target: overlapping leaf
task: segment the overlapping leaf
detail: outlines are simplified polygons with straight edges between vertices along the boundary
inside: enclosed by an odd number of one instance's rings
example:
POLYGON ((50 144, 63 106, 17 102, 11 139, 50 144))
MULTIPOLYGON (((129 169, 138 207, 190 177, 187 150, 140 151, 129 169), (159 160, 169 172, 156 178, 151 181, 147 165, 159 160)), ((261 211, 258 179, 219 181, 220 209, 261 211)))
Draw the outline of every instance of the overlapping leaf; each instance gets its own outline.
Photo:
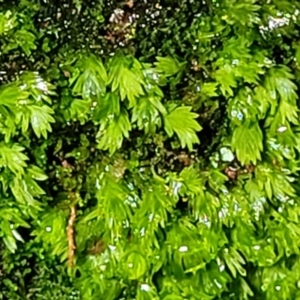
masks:
POLYGON ((82 95, 83 98, 88 98, 92 96, 92 95, 97 96, 101 95, 105 93, 108 79, 106 71, 100 58, 93 55, 85 56, 84 54, 77 62, 75 66, 75 72, 71 80, 71 84, 73 84, 73 93, 76 95, 82 95))
POLYGON ((135 105, 136 98, 144 94, 143 87, 144 83, 143 76, 141 69, 141 65, 134 59, 123 56, 116 55, 111 61, 109 77, 109 83, 111 86, 112 92, 118 91, 122 100, 128 99, 131 107, 135 105))
POLYGON ((257 161, 261 159, 261 153, 263 149, 263 145, 262 141, 263 135, 258 123, 253 124, 244 124, 234 129, 231 145, 233 150, 235 151, 238 159, 242 164, 247 164, 252 163, 256 164, 257 161))
POLYGON ((124 138, 129 138, 129 132, 131 129, 131 125, 127 114, 124 110, 119 116, 113 116, 101 125, 98 134, 98 147, 104 150, 108 150, 112 153, 121 148, 122 144, 124 138))
POLYGON ((173 106, 170 110, 170 112, 164 116, 164 123, 165 129, 167 133, 171 138, 175 132, 178 137, 183 148, 187 146, 189 150, 192 150, 194 144, 200 143, 196 133, 201 130, 200 124, 195 120, 198 114, 191 112, 191 107, 184 106, 178 107, 173 106))

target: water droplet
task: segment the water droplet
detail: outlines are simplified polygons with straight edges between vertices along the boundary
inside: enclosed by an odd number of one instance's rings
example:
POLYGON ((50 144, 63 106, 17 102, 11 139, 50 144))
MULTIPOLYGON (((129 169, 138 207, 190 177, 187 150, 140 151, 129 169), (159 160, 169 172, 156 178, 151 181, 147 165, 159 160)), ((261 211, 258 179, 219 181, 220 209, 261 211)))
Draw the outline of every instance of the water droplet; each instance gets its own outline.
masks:
POLYGON ((242 120, 244 116, 242 112, 238 112, 237 117, 239 120, 242 120))
POLYGON ((110 245, 108 246, 111 251, 115 251, 116 250, 116 246, 110 245))
POLYGON ((101 188, 100 183, 98 178, 96 181, 96 188, 99 190, 101 188))
POLYGON ((228 209, 225 207, 224 207, 219 211, 218 215, 220 219, 225 218, 226 217, 228 213, 228 209))
POLYGON ((231 116, 234 117, 236 117, 238 112, 236 110, 232 110, 231 112, 231 116))
POLYGON ((230 149, 229 149, 225 147, 224 147, 220 149, 220 152, 222 161, 227 162, 232 162, 234 159, 235 158, 233 154, 230 149))
POLYGON ((217 287, 220 289, 222 288, 222 286, 215 278, 214 281, 217 287))
POLYGON ((147 284, 141 284, 141 290, 144 291, 149 292, 150 290, 150 286, 147 284))
POLYGON ((222 272, 225 270, 225 265, 220 265, 219 269, 221 273, 222 272))
POLYGON ((48 90, 47 84, 43 81, 41 80, 43 79, 39 79, 37 82, 36 87, 37 88, 42 91, 45 92, 49 91, 48 90))
POLYGON ((188 247, 186 246, 182 246, 180 247, 179 248, 179 252, 187 252, 188 251, 188 247))
POLYGON ((173 184, 173 191, 174 195, 178 195, 178 193, 182 185, 182 183, 178 182, 173 182, 172 186, 173 184))
POLYGON ((25 84, 21 85, 20 88, 21 90, 25 90, 27 87, 27 85, 25 84))
POLYGON ((47 228, 46 226, 46 231, 49 232, 51 232, 52 229, 49 225, 47 228))
POLYGON ((123 228, 129 228, 129 222, 130 221, 126 220, 122 222, 123 226, 123 228))
POLYGON ((100 265, 100 269, 101 271, 105 271, 106 270, 106 266, 104 265, 100 265))
POLYGON ((278 128, 277 131, 281 133, 287 130, 287 127, 286 126, 282 126, 278 128))
POLYGON ((239 211, 241 211, 241 209, 239 205, 237 204, 239 203, 234 203, 234 210, 238 212, 239 211))
POLYGON ((232 65, 238 65, 239 64, 239 60, 238 59, 234 59, 232 62, 232 65))
POLYGON ((281 290, 281 286, 277 286, 274 288, 278 291, 281 290))
POLYGON ((268 24, 269 28, 272 29, 273 29, 284 26, 285 25, 289 24, 289 19, 285 17, 281 18, 279 18, 269 17, 268 24))

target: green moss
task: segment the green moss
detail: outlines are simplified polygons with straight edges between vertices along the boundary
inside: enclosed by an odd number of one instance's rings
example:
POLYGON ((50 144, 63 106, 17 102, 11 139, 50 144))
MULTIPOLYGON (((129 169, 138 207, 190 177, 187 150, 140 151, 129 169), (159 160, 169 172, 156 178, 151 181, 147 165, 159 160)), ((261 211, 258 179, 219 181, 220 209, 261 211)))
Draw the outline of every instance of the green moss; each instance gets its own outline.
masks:
POLYGON ((142 1, 126 2, 96 0, 44 1, 0 1, 0 299, 106 299, 168 300, 179 299, 203 300, 208 299, 300 299, 299 230, 299 115, 298 90, 300 75, 299 16, 300 4, 295 0, 257 1, 253 0, 173 1, 142 1), (76 246, 73 257, 69 248, 73 241, 76 246))

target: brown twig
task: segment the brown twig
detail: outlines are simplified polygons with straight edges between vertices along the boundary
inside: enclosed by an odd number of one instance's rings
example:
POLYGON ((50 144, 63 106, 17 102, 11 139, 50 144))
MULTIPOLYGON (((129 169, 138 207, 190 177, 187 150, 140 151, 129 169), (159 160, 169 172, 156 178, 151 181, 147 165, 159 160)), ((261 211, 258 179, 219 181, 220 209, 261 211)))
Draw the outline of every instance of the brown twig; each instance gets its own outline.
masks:
POLYGON ((93 255, 96 255, 104 252, 106 247, 106 246, 103 240, 102 241, 101 239, 97 241, 92 247, 88 249, 88 252, 93 255))
POLYGON ((74 229, 74 225, 76 217, 76 210, 75 206, 72 206, 70 210, 70 215, 68 223, 67 232, 69 249, 68 256, 68 262, 70 267, 73 267, 74 265, 74 258, 76 246, 75 247, 74 229))

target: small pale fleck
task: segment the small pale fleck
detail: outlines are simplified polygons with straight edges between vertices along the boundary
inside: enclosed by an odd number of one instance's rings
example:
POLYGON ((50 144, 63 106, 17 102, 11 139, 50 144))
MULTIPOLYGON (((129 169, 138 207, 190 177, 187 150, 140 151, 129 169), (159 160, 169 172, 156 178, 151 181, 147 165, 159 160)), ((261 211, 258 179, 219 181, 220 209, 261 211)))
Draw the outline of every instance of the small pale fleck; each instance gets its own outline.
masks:
POLYGON ((21 85, 20 88, 21 90, 25 90, 27 87, 27 85, 25 84, 21 85))
POLYGON ((96 188, 99 190, 101 188, 100 183, 98 178, 96 181, 96 188))
POLYGON ((42 81, 38 81, 36 85, 36 89, 37 88, 40 90, 44 92, 47 92, 48 88, 46 83, 42 81))
POLYGON ((236 110, 232 110, 231 112, 231 116, 234 117, 236 117, 238 112, 236 110))
POLYGON ((244 116, 242 112, 238 112, 237 117, 239 120, 242 120, 244 116))
POLYGON ((222 286, 215 278, 214 281, 217 287, 220 289, 222 288, 222 286))
POLYGON ((233 65, 238 65, 239 64, 239 60, 238 59, 234 59, 232 62, 233 65))
POLYGON ((173 185, 173 191, 174 195, 177 195, 182 185, 182 183, 178 182, 174 182, 173 185))
POLYGON ((180 247, 179 248, 179 252, 187 252, 188 251, 188 247, 186 246, 182 246, 180 247))
POLYGON ((105 265, 101 265, 100 268, 101 271, 105 271, 106 270, 106 266, 105 265))
POLYGON ((221 273, 222 272, 225 270, 225 265, 220 265, 219 269, 221 273))
POLYGON ((123 226, 123 228, 129 228, 129 224, 128 220, 126 220, 122 222, 123 226))
POLYGON ((151 221, 152 221, 154 217, 154 215, 155 214, 151 213, 148 218, 150 222, 151 221))
POLYGON ((258 251, 260 248, 260 246, 259 245, 255 245, 253 248, 258 251))
POLYGON ((46 226, 46 231, 49 232, 51 232, 52 229, 49 225, 47 228, 46 226))
POLYGON ((232 162, 234 159, 235 158, 231 150, 225 147, 222 147, 220 150, 221 157, 222 161, 228 162, 232 162))
POLYGON ((111 251, 115 251, 116 250, 116 246, 110 245, 108 246, 111 251))
POLYGON ((144 291, 149 292, 150 290, 150 286, 147 284, 141 284, 141 290, 144 291))
POLYGON ((286 126, 282 126, 278 128, 277 131, 281 133, 287 130, 287 127, 286 126))

